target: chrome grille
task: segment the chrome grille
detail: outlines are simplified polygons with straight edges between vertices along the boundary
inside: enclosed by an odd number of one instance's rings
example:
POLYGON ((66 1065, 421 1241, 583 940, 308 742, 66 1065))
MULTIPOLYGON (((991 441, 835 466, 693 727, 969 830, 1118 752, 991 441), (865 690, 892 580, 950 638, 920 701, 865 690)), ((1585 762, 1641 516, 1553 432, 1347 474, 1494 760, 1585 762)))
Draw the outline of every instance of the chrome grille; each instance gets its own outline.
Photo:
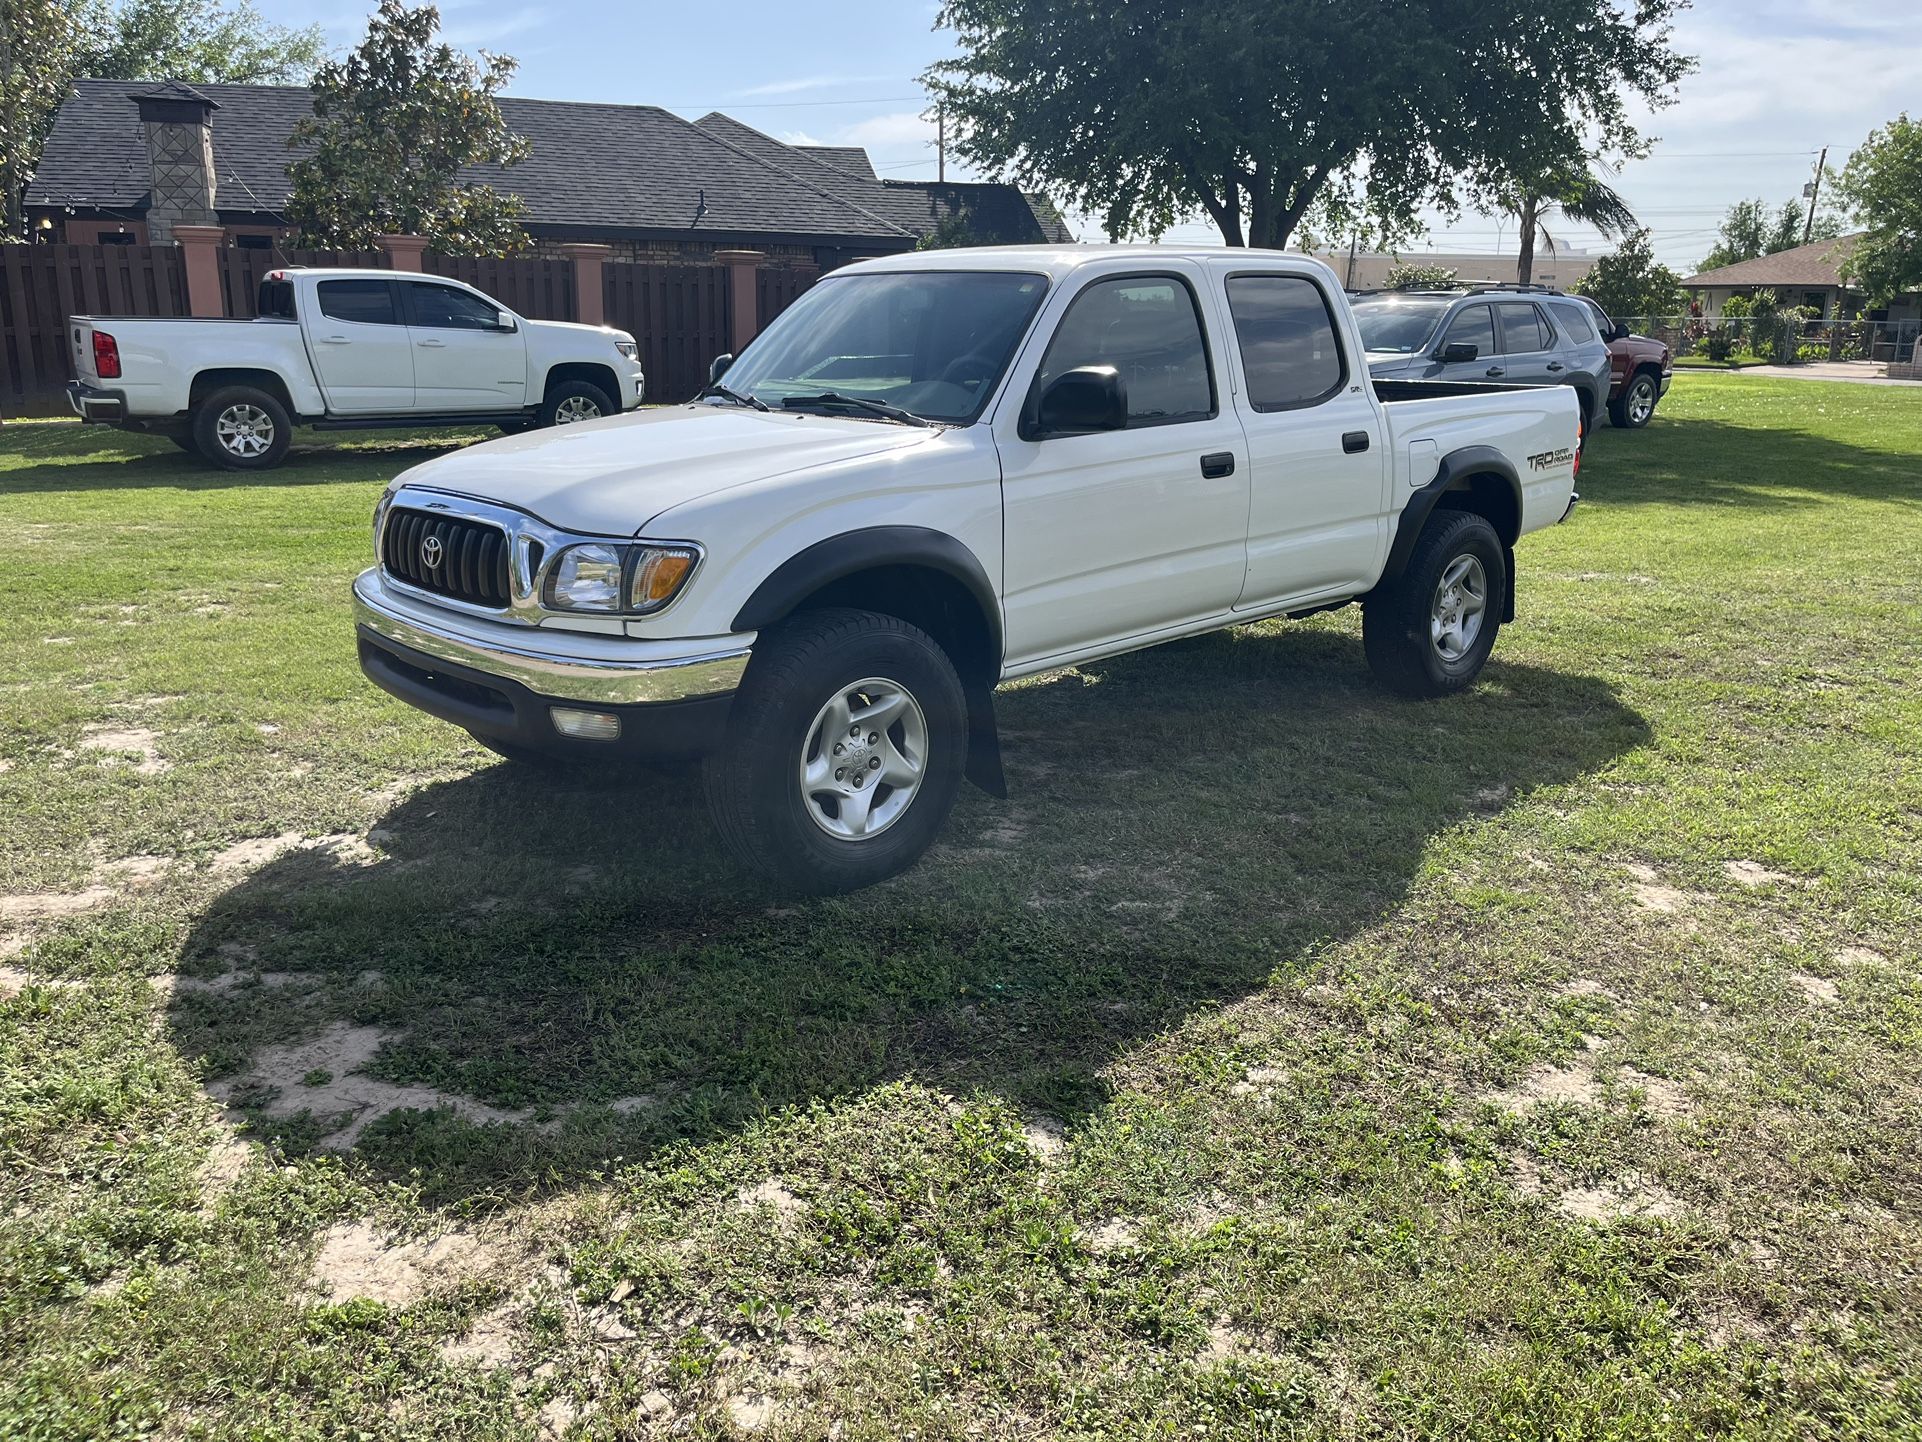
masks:
POLYGON ((382 566, 391 577, 413 587, 473 605, 504 611, 510 604, 510 551, 507 533, 495 524, 439 512, 397 507, 389 512, 382 539, 382 566))

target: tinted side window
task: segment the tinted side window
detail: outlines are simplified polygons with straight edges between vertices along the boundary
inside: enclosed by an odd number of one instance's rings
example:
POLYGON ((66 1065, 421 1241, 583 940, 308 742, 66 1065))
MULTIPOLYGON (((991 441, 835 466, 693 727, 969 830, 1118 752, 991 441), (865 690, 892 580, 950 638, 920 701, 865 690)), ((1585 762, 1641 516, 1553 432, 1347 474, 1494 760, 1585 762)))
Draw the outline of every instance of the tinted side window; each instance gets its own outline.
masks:
POLYGON ((1490 309, 1487 305, 1472 305, 1461 310, 1450 324, 1444 339, 1444 345, 1467 344, 1476 346, 1478 359, 1501 353, 1496 343, 1490 309))
POLYGON ((466 291, 450 286, 425 283, 407 283, 408 298, 412 309, 412 324, 423 327, 480 330, 498 329, 499 308, 466 291))
POLYGON ((318 288, 320 309, 326 316, 343 321, 366 324, 400 324, 395 308, 392 283, 382 279, 320 281, 318 288))
POLYGON ((1535 306, 1526 302, 1505 302, 1495 307, 1499 315, 1505 353, 1512 355, 1537 352, 1550 348, 1552 339, 1535 306))
POLYGON ((1595 327, 1591 321, 1586 307, 1578 302, 1550 302, 1549 307, 1570 339, 1577 344, 1593 343, 1597 338, 1595 327))
POLYGON ((1215 413, 1214 391, 1202 328, 1193 295, 1182 281, 1161 277, 1130 277, 1094 282, 1074 300, 1050 344, 1036 381, 1039 388, 1067 371, 1084 366, 1114 365, 1127 388, 1130 427, 1206 418, 1215 413))
POLYGON ((1313 404, 1334 395, 1345 379, 1345 368, 1331 313, 1320 288, 1307 279, 1283 276, 1238 276, 1227 281, 1229 304, 1246 374, 1250 405, 1257 411, 1278 410, 1313 404))

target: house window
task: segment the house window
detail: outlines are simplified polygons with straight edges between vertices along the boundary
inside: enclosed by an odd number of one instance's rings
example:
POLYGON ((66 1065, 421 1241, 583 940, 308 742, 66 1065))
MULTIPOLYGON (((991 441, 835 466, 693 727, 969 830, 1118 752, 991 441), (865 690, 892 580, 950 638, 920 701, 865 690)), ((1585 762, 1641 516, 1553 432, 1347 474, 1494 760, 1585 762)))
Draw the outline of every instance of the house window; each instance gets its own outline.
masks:
POLYGON ((241 234, 234 238, 235 248, 255 250, 272 250, 274 243, 273 237, 264 235, 241 234))

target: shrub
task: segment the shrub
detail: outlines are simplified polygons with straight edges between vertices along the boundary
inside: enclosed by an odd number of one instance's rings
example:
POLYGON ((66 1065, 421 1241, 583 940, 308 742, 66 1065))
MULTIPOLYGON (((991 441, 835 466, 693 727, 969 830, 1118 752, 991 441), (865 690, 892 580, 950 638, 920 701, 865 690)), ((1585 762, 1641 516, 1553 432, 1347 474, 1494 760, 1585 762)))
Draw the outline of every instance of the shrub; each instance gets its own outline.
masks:
POLYGON ((1728 362, 1733 354, 1734 346, 1734 336, 1729 328, 1718 325, 1707 332, 1704 338, 1704 353, 1710 361, 1720 364, 1728 362))

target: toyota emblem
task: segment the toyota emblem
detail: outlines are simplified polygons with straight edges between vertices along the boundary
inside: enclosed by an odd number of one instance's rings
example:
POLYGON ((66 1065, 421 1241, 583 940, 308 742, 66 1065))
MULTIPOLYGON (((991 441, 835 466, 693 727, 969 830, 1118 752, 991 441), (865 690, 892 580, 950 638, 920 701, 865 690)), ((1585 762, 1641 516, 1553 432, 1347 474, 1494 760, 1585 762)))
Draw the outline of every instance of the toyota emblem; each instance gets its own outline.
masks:
POLYGON ((421 559, 425 567, 430 570, 437 569, 442 560, 444 547, 440 537, 430 535, 421 543, 421 559))

